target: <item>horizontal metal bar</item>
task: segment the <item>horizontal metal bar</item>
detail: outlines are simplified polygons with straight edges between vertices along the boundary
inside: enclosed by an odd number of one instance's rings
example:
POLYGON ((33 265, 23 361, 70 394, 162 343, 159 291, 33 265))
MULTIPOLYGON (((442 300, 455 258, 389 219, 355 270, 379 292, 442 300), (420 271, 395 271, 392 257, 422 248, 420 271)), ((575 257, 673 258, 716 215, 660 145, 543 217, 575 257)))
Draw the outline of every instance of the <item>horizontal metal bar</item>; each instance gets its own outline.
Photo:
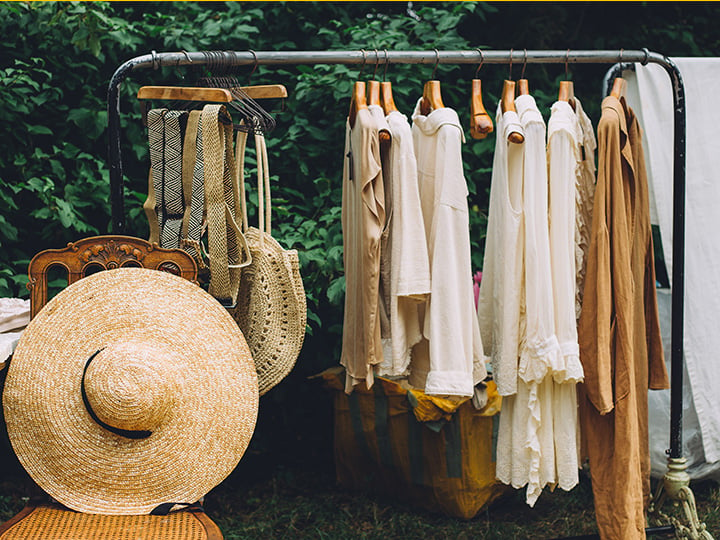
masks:
POLYGON ((224 51, 151 53, 130 60, 133 69, 167 66, 212 65, 232 66, 247 65, 284 65, 345 64, 349 65, 378 64, 477 64, 481 62, 489 64, 528 63, 614 63, 618 62, 663 63, 664 56, 644 50, 556 50, 552 51, 522 50, 511 50, 505 51, 476 49, 472 50, 440 51, 434 50, 410 51, 397 51, 382 49, 360 50, 313 51, 224 51))

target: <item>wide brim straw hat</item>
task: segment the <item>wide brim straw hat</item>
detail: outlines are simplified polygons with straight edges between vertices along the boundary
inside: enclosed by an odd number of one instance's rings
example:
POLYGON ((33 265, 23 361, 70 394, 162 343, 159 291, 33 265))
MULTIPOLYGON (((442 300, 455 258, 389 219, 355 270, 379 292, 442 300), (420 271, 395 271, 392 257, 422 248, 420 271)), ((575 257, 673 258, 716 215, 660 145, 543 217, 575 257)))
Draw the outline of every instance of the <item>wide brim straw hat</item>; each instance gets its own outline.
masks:
POLYGON ((195 503, 233 471, 249 444, 256 422, 258 406, 257 376, 248 346, 235 321, 215 299, 193 283, 165 272, 136 268, 125 268, 100 272, 79 280, 55 296, 28 325, 12 358, 5 385, 3 404, 9 438, 20 462, 36 483, 57 501, 76 511, 103 514, 146 514, 164 503, 195 503))

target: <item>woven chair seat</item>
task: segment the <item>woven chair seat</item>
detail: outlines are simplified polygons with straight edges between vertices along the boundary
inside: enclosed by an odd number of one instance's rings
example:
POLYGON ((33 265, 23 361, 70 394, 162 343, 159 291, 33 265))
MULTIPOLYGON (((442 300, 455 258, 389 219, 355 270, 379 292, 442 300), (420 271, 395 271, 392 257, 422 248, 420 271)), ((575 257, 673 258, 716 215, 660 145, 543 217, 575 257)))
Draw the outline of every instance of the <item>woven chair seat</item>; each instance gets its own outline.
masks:
POLYGON ((75 512, 57 504, 30 501, 22 511, 0 527, 0 540, 222 540, 223 536, 215 523, 202 511, 198 509, 176 511, 164 516, 140 515, 136 516, 120 515, 101 515, 75 512))

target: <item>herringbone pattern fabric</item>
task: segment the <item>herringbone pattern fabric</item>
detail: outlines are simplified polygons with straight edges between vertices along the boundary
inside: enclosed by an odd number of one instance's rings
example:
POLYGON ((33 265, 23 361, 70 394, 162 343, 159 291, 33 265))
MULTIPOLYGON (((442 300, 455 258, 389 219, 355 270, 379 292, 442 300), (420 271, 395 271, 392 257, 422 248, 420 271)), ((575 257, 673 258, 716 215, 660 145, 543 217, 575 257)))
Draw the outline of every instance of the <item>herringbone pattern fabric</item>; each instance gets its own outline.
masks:
POLYGON ((159 234, 160 246, 166 248, 176 248, 180 246, 182 221, 184 210, 184 202, 182 180, 182 138, 181 123, 188 114, 184 111, 170 111, 166 109, 154 109, 148 112, 148 136, 150 152, 153 186, 156 202, 156 211, 159 228, 159 234))

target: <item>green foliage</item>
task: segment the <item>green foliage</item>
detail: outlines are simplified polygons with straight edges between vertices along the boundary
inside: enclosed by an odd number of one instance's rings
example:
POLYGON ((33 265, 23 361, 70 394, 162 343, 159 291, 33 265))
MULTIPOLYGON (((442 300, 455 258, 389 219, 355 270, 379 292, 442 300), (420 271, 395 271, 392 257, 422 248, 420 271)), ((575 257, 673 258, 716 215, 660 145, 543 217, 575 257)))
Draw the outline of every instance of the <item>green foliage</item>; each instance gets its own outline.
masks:
MULTIPOLYGON (((279 124, 268 140, 275 212, 273 232, 285 246, 298 248, 308 300, 308 336, 293 376, 265 398, 265 404, 286 400, 287 387, 339 360, 344 291, 340 213, 344 125, 352 83, 359 78, 385 78, 391 81, 398 109, 410 116, 425 81, 433 74, 433 65, 381 65, 384 50, 471 50, 478 47, 500 49, 627 49, 644 47, 670 55, 719 54, 720 40, 715 28, 720 8, 718 4, 616 3, 611 9, 602 3, 539 3, 417 2, 413 3, 331 2, 146 2, 142 3, 76 2, 1 2, 0 7, 0 132, 0 296, 28 295, 24 286, 27 263, 36 251, 109 230, 106 91, 114 70, 128 59, 155 50, 316 50, 363 49, 368 52, 366 65, 261 66, 250 76, 250 68, 239 69, 238 77, 254 84, 281 82, 287 86, 290 96, 283 105, 269 103, 279 124)), ((206 68, 167 68, 134 72, 121 86, 121 120, 128 233, 146 237, 147 223, 141 207, 147 187, 147 142, 135 94, 140 84, 190 84, 208 72, 206 68)), ((495 134, 481 141, 468 138, 470 80, 475 77, 477 66, 438 65, 444 103, 456 109, 465 128, 464 165, 470 193, 472 257, 475 270, 481 268, 495 134)), ((601 80, 607 65, 576 66, 568 70, 587 111, 597 120, 601 80)), ((526 75, 541 109, 547 111, 566 70, 561 66, 527 65, 526 75)), ((483 80, 485 105, 492 115, 505 77, 518 78, 524 67, 518 63, 512 68, 485 64, 477 75, 483 80)), ((256 219, 252 150, 246 179, 250 200, 250 220, 256 219)))
MULTIPOLYGON (((410 116, 433 65, 381 65, 384 50, 556 49, 648 49, 672 56, 720 55, 720 34, 716 31, 720 3, 544 3, 413 2, 283 2, 0 2, 0 275, 0 296, 26 296, 26 264, 37 251, 108 230, 110 213, 107 158, 107 87, 114 70, 128 59, 152 51, 365 49, 368 58, 365 66, 259 66, 249 80, 250 68, 239 69, 238 77, 254 84, 282 82, 291 96, 282 104, 270 104, 279 126, 268 138, 274 202, 273 233, 287 248, 298 248, 308 300, 308 334, 294 373, 264 397, 250 458, 283 447, 297 459, 332 447, 328 439, 331 406, 305 378, 339 361, 344 289, 340 211, 344 125, 353 81, 373 77, 390 79, 398 109, 410 116)), ((221 524, 230 537, 284 537, 302 534, 319 538, 358 537, 530 537, 539 530, 561 534, 587 532, 593 518, 573 504, 567 518, 557 519, 559 508, 552 508, 547 522, 528 520, 529 526, 516 524, 525 503, 512 505, 509 519, 484 514, 470 524, 430 517, 419 521, 416 512, 382 514, 373 500, 354 510, 356 500, 313 484, 313 472, 296 485, 273 472, 272 486, 280 485, 280 494, 258 492, 271 484, 267 479, 245 501, 231 498, 246 491, 230 484, 216 500, 227 520, 221 524)), ((148 229, 141 206, 147 189, 148 151, 135 93, 141 84, 191 84, 208 71, 199 67, 136 71, 121 85, 121 120, 128 233, 144 237, 148 229)), ((481 269, 495 133, 483 140, 469 139, 468 124, 470 83, 478 66, 441 65, 437 67, 445 104, 456 109, 465 128, 464 165, 469 192, 473 269, 481 269)), ((492 115, 505 78, 518 78, 524 70, 541 110, 546 113, 566 72, 562 65, 483 66, 476 76, 483 80, 485 106, 492 115)), ((591 116, 597 121, 604 65, 571 65, 568 74, 575 82, 575 92, 591 116)), ((257 220, 253 150, 249 151, 246 175, 251 223, 257 220)), ((12 514, 23 504, 18 495, 13 500, 12 514)), ((9 504, 0 499, 0 511, 9 504)), ((270 464, 256 470, 271 471, 270 464)))

